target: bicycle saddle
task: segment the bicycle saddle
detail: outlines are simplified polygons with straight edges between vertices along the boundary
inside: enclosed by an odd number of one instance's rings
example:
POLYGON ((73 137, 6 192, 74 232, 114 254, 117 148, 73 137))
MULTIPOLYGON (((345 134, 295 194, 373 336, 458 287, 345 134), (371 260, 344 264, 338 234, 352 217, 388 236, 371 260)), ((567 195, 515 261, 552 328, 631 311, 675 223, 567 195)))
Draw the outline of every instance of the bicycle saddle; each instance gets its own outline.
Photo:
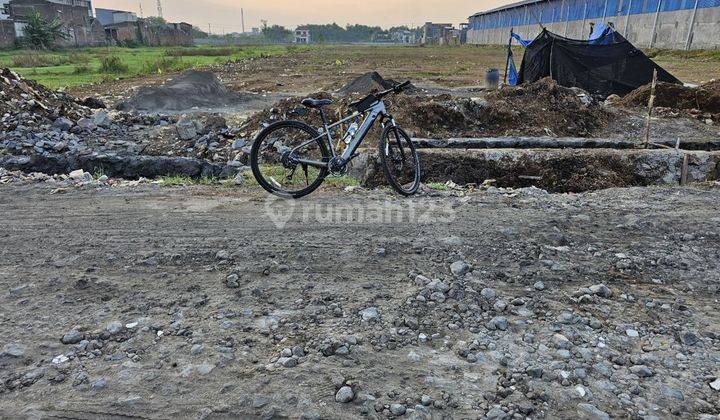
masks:
POLYGON ((307 98, 301 101, 302 105, 309 108, 320 108, 323 106, 328 105, 332 103, 332 100, 328 99, 319 99, 307 98))

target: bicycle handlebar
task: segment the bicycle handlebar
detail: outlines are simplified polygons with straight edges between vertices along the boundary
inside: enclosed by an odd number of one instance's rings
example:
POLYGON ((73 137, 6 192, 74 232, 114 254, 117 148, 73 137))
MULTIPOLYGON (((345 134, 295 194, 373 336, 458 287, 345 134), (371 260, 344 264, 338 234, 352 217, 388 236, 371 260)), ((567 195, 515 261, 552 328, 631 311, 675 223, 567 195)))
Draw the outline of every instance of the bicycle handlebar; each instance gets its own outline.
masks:
POLYGON ((391 93, 397 94, 401 93, 404 89, 410 85, 411 83, 410 81, 406 81, 404 82, 384 91, 378 93, 377 95, 380 99, 381 98, 391 93))

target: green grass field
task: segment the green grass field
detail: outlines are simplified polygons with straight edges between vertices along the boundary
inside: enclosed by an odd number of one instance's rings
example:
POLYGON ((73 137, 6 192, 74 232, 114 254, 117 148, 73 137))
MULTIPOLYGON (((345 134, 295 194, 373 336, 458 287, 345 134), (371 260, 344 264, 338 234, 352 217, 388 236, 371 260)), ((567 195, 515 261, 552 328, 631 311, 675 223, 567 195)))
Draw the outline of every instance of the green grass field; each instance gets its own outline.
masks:
POLYGON ((86 48, 44 52, 22 50, 0 51, 0 66, 9 67, 20 74, 53 88, 70 87, 120 78, 131 78, 150 74, 181 70, 223 63, 229 60, 280 55, 301 51, 310 47, 269 45, 263 46, 220 47, 189 47, 185 48, 153 47, 130 48, 112 47, 86 48), (117 60, 108 59, 117 56, 117 60))

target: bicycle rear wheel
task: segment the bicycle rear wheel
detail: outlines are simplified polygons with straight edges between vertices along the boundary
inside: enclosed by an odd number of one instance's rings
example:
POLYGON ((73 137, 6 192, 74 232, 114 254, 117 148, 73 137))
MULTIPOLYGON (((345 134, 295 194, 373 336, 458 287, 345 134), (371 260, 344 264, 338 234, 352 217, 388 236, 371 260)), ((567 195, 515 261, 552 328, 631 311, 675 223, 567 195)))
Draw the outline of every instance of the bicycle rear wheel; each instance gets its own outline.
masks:
POLYGON ((410 196, 417 192, 420 182, 420 163, 416 149, 409 136, 400 127, 389 125, 383 131, 379 145, 379 154, 385 176, 393 188, 399 193, 405 196, 410 196))
POLYGON ((251 150, 251 166, 253 174, 258 182, 266 191, 284 198, 299 198, 311 193, 321 185, 328 173, 327 167, 321 168, 298 162, 298 159, 327 163, 331 157, 326 144, 313 127, 298 121, 281 121, 272 124, 260 132, 255 140, 251 150))

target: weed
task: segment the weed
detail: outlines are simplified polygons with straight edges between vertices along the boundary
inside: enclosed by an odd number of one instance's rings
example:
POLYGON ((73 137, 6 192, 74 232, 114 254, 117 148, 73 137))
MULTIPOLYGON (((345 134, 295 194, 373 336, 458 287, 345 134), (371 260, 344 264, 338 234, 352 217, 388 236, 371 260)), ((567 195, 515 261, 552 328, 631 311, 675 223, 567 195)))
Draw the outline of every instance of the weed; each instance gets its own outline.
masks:
POLYGON ((359 185, 359 181, 357 179, 346 176, 332 176, 325 179, 325 184, 332 186, 340 187, 355 186, 359 185))
POLYGON ((428 188, 439 191, 448 191, 449 187, 443 183, 431 182, 427 184, 428 188))
POLYGON ((106 57, 102 58, 99 72, 109 74, 115 74, 124 73, 128 71, 129 69, 128 65, 124 63, 118 56, 111 55, 106 57))
POLYGON ((78 64, 88 64, 90 61, 90 57, 86 54, 75 52, 71 52, 68 56, 68 61, 69 63, 78 64))
POLYGON ((143 69, 146 74, 156 73, 160 74, 165 72, 174 71, 179 71, 184 70, 188 68, 193 67, 193 63, 186 62, 181 60, 176 57, 171 58, 167 58, 163 57, 156 60, 152 62, 146 62, 143 69))
POLYGON ((82 64, 78 66, 75 66, 73 70, 73 74, 78 75, 88 74, 92 72, 92 70, 89 66, 85 64, 82 64))
POLYGON ((170 176, 164 176, 159 178, 159 181, 164 185, 172 186, 185 185, 189 185, 193 183, 193 179, 189 177, 185 176, 177 175, 172 175, 170 176))
POLYGON ((64 57, 44 54, 39 54, 35 52, 25 52, 23 54, 13 57, 11 63, 12 67, 23 67, 27 68, 44 67, 51 67, 63 65, 68 63, 68 59, 64 57))
POLYGON ((103 169, 101 168, 96 168, 93 173, 93 175, 92 173, 93 179, 97 180, 106 175, 103 169))
POLYGON ((164 176, 159 178, 159 180, 163 185, 172 186, 200 185, 215 185, 220 181, 215 177, 209 176, 205 176, 198 178, 192 178, 187 176, 179 175, 172 175, 170 176, 164 176))

